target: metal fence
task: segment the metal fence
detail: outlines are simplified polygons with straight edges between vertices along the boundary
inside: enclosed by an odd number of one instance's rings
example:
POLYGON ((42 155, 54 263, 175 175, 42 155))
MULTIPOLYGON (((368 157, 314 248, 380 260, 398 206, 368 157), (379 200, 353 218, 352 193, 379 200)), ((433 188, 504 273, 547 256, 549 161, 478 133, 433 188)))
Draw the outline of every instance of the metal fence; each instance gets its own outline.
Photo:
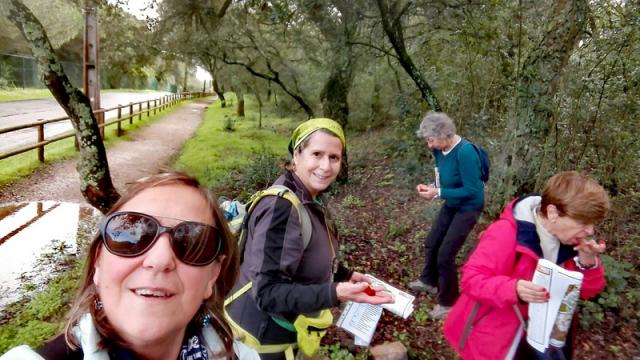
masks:
MULTIPOLYGON (((0 88, 45 88, 45 86, 40 78, 36 60, 32 56, 13 54, 0 53, 0 88)), ((121 70, 110 70, 108 64, 101 64, 101 81, 102 89, 107 89, 113 87, 119 88, 163 90, 176 92, 174 84, 164 82, 160 83, 152 76, 121 76, 115 83, 108 77, 121 70)), ((82 79, 82 63, 59 61, 71 82, 75 87, 82 88, 83 84, 82 79)))
MULTIPOLYGON (((21 55, 7 54, 0 53, 0 88, 5 87, 28 88, 46 88, 40 78, 36 61, 33 57, 21 55)), ((77 87, 82 87, 82 67, 80 63, 67 62, 61 61, 64 70, 73 85, 77 87)))

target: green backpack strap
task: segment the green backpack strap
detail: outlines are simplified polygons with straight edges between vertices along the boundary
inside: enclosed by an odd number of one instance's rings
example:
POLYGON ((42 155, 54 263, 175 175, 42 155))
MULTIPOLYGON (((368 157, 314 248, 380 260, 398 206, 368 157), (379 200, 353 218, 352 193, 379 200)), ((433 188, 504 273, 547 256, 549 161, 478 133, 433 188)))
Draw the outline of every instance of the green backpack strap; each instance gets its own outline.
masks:
MULTIPOLYGON (((242 262, 248 229, 248 223, 250 215, 259 201, 266 196, 277 196, 285 199, 292 203, 297 211, 301 225, 301 233, 303 241, 304 249, 306 249, 311 240, 312 230, 311 220, 307 210, 298 197, 292 190, 285 186, 281 185, 272 185, 272 186, 264 190, 256 192, 250 199, 248 208, 244 216, 242 225, 238 239, 238 249, 242 262)), ((230 296, 234 298, 235 293, 230 296)), ((237 297, 242 294, 237 294, 237 297)))
POLYGON ((267 196, 272 194, 286 199, 291 202, 298 212, 299 220, 301 224, 301 232, 303 240, 304 249, 306 249, 311 240, 312 230, 311 220, 308 211, 294 191, 283 185, 273 185, 265 191, 267 196))
MULTIPOLYGON (((248 226, 248 220, 251 213, 259 201, 266 196, 277 196, 285 199, 292 203, 292 204, 297 211, 301 227, 301 232, 303 241, 304 249, 306 249, 311 240, 312 230, 311 220, 307 210, 297 195, 289 188, 283 185, 272 185, 272 186, 253 195, 250 201, 250 205, 245 216, 245 222, 242 231, 246 231, 246 227, 248 226)), ((246 235, 243 234, 240 239, 239 247, 244 251, 244 243, 246 240, 246 235)))

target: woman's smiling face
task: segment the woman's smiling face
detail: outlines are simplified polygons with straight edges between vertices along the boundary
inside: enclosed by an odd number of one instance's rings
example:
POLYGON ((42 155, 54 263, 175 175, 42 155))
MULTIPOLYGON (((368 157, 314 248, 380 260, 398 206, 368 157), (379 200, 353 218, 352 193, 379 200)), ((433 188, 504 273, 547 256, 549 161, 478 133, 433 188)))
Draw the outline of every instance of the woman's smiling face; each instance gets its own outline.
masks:
MULTIPOLYGON (((102 244, 95 265, 94 281, 108 321, 122 338, 135 349, 175 339, 181 341, 186 327, 204 301, 212 295, 214 285, 220 270, 220 258, 207 266, 190 266, 179 261, 172 249, 170 235, 165 233, 160 236, 149 250, 139 256, 128 258, 115 255, 106 250, 102 244)), ((195 189, 183 185, 174 184, 158 186, 144 190, 122 206, 118 211, 135 211, 155 217, 164 226, 174 226, 181 221, 192 221, 215 225, 208 203, 195 189)))
POLYGON ((321 131, 317 131, 310 135, 308 139, 303 146, 302 151, 295 150, 293 159, 295 166, 294 172, 300 179, 312 196, 315 197, 320 193, 328 188, 335 180, 341 168, 341 164, 343 147, 339 138, 321 131))

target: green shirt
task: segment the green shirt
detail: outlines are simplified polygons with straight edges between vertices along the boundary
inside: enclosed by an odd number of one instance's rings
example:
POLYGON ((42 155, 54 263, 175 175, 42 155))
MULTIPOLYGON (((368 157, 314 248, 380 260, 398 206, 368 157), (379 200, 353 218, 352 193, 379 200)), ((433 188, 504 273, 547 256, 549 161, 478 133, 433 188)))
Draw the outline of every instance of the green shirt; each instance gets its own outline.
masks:
POLYGON ((481 165, 479 156, 473 146, 466 139, 462 138, 462 140, 445 156, 441 150, 434 149, 433 152, 440 179, 440 197, 445 200, 445 205, 449 207, 459 208, 463 210, 482 209, 484 205, 484 183, 480 180, 481 176, 481 165))

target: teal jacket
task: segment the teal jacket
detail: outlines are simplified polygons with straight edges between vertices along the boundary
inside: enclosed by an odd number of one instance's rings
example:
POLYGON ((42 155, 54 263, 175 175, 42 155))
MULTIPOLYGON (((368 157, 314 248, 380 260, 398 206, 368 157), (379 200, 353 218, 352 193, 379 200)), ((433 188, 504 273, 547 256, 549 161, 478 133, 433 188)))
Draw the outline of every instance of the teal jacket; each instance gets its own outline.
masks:
POLYGON ((467 139, 462 138, 461 142, 457 145, 445 156, 440 150, 434 149, 433 152, 435 159, 435 163, 439 173, 441 190, 440 197, 445 200, 446 207, 458 208, 462 210, 467 210, 482 209, 484 206, 484 184, 481 180, 481 166, 479 156, 474 148, 467 139))

